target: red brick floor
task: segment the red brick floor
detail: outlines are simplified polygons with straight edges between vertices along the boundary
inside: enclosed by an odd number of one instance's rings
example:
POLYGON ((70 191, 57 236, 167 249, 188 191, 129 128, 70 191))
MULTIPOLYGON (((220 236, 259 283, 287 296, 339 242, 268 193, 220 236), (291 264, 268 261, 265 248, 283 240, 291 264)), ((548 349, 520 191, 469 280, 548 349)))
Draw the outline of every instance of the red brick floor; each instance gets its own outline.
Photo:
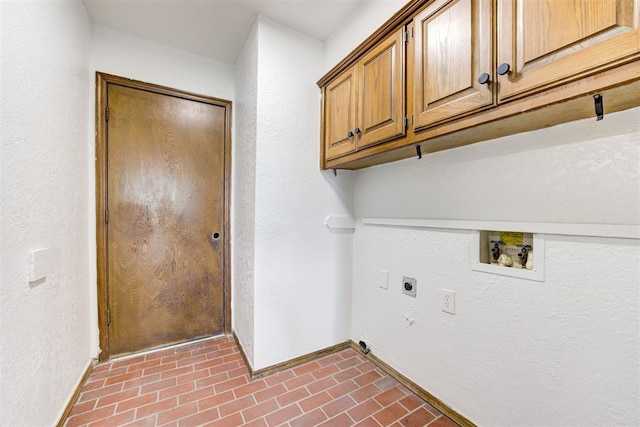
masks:
POLYGON ((84 387, 66 423, 67 427, 84 426, 247 426, 367 426, 428 426, 432 427, 457 426, 453 422, 398 383, 351 348, 261 379, 251 380, 236 343, 231 337, 223 336, 126 358, 118 359, 96 366, 84 387))

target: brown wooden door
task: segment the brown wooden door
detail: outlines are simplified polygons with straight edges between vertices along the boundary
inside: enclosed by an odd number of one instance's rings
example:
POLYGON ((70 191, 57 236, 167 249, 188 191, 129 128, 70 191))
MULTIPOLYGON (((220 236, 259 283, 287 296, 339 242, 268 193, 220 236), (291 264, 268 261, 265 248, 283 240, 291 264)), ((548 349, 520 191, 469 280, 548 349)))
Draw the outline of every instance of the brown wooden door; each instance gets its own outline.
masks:
POLYGON ((186 341, 224 332, 225 318, 224 260, 225 254, 225 141, 228 109, 224 106, 110 83, 107 87, 108 117, 106 124, 107 189, 106 194, 108 214, 107 234, 108 355, 114 356, 186 341))
POLYGON ((414 104, 414 129, 418 130, 445 121, 456 118, 485 107, 494 105, 492 30, 492 0, 440 0, 433 3, 418 15, 414 19, 414 104), (482 85, 477 79, 484 73, 489 74, 489 81, 482 85))
POLYGON ((358 63, 358 119, 355 125, 359 131, 356 136, 358 148, 366 147, 403 136, 405 132, 404 44, 404 29, 400 29, 365 55, 358 63))
POLYGON ((508 64, 510 68, 508 74, 499 77, 499 100, 504 101, 574 80, 629 61, 640 55, 640 1, 636 0, 500 0, 498 4, 498 64, 508 64))
POLYGON ((332 159, 352 152, 356 150, 355 130, 357 101, 356 103, 357 77, 356 68, 352 67, 339 76, 324 89, 324 106, 325 114, 324 119, 325 159, 332 159))

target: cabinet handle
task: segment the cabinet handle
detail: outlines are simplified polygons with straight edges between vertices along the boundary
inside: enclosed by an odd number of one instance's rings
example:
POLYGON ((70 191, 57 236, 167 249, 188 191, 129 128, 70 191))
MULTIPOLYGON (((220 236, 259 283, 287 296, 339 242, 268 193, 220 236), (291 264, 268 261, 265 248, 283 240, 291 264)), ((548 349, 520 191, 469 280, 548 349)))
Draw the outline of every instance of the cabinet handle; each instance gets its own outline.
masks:
POLYGON ((490 75, 487 73, 483 73, 477 78, 478 83, 482 84, 486 84, 490 82, 490 75))
POLYGON ((497 73, 500 75, 503 75, 507 74, 510 70, 510 65, 507 63, 502 63, 504 64, 500 64, 497 69, 497 73))
POLYGON ((347 137, 350 139, 351 138, 355 135, 354 134, 352 131, 348 131, 347 137))
POLYGON ((359 134, 357 135, 361 134, 361 132, 360 128, 356 127, 354 130, 355 134, 359 134))

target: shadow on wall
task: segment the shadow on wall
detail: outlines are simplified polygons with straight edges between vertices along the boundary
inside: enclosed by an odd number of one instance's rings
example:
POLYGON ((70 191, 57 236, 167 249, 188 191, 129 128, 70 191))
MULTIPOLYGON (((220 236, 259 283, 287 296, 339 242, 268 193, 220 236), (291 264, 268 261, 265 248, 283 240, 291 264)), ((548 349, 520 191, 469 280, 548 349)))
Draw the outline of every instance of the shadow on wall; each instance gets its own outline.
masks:
POLYGON ((511 135, 458 148, 429 154, 428 157, 437 158, 439 162, 452 163, 458 163, 471 160, 493 159, 497 157, 534 151, 544 150, 548 148, 580 142, 586 139, 593 140, 601 138, 630 134, 640 131, 640 108, 605 115, 603 121, 596 121, 595 117, 554 126, 537 130, 511 135))
POLYGON ((638 162, 640 158, 638 147, 640 108, 606 115, 603 121, 583 120, 426 155, 420 160, 413 158, 359 170, 354 175, 354 213, 356 217, 456 219, 543 222, 625 224, 637 223, 640 212, 638 193, 638 162))
POLYGON ((354 182, 354 178, 355 172, 350 170, 329 170, 319 171, 319 172, 332 189, 333 191, 338 197, 342 204, 348 211, 353 216, 353 204, 354 182))

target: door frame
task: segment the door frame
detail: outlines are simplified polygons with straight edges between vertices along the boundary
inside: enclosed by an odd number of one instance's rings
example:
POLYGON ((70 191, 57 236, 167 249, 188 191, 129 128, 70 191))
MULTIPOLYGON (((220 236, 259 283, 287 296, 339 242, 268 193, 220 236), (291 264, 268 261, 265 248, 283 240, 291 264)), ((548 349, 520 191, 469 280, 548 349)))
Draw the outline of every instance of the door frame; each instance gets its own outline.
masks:
POLYGON ((115 84, 126 87, 215 105, 225 108, 224 157, 224 204, 223 213, 224 217, 223 254, 223 329, 225 334, 231 334, 230 230, 231 176, 231 113, 232 101, 201 95, 189 92, 100 72, 96 72, 96 113, 95 120, 96 142, 96 232, 97 254, 97 284, 99 343, 100 347, 99 362, 105 361, 110 358, 109 349, 109 332, 107 323, 108 319, 108 258, 106 212, 107 200, 107 129, 106 124, 107 90, 108 84, 115 84))

